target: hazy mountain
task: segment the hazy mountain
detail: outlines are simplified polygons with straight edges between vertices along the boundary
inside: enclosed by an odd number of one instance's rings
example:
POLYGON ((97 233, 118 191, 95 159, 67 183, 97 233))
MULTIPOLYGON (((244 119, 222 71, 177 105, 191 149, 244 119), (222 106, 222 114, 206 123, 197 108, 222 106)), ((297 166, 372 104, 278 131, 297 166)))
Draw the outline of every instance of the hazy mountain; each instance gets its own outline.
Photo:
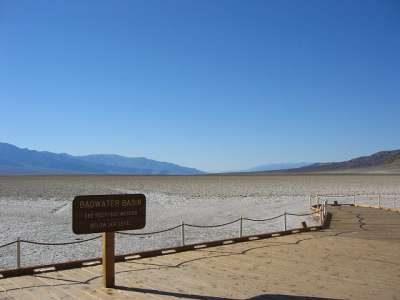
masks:
POLYGON ((172 163, 164 162, 148 159, 144 157, 131 158, 113 154, 92 154, 94 155, 81 156, 77 157, 81 160, 86 162, 105 165, 114 167, 119 168, 137 168, 143 170, 148 170, 154 172, 154 171, 158 174, 197 174, 202 172, 193 168, 189 168, 180 166, 172 163))
POLYGON ((13 145, 5 143, 0 143, 0 174, 175 174, 180 174, 184 175, 191 174, 199 174, 203 172, 193 168, 189 168, 166 162, 161 162, 144 158, 132 158, 115 155, 100 155, 74 156, 67 154, 60 154, 44 151, 39 151, 27 149, 23 149, 13 145))
POLYGON ((290 170, 285 171, 292 172, 332 172, 349 173, 353 172, 368 173, 400 173, 400 150, 394 150, 392 151, 382 151, 368 156, 364 156, 356 158, 346 161, 338 162, 320 163, 316 163, 311 165, 290 170))
POLYGON ((262 165, 254 167, 250 169, 246 170, 246 172, 252 172, 269 171, 276 170, 291 169, 298 168, 310 165, 313 163, 302 162, 298 162, 300 163, 275 163, 262 165))

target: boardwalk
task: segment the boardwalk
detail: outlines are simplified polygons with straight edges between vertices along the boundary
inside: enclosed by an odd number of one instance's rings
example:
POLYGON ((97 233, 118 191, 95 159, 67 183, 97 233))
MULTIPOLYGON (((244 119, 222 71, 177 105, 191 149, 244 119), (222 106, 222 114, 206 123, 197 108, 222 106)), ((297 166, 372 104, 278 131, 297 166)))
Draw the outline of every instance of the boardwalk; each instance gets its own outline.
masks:
POLYGON ((171 299, 175 298, 192 299, 384 299, 400 299, 400 214, 377 209, 343 206, 328 208, 333 215, 330 228, 323 231, 298 234, 229 245, 125 262, 116 264, 116 289, 105 289, 101 287, 101 266, 97 266, 38 274, 34 276, 25 276, 0 279, 0 299, 171 299))

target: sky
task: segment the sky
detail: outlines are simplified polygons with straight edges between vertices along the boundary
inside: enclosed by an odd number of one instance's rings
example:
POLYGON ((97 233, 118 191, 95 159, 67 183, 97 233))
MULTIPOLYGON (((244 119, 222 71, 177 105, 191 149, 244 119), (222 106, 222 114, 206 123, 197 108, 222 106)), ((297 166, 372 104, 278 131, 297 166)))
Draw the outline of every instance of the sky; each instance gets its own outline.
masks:
POLYGON ((113 153, 134 157, 139 156, 176 163, 208 171, 239 170, 267 163, 340 161, 382 150, 400 149, 400 1, 328 1, 234 1, 192 1, 153 0, 129 1, 86 1, 38 0, 26 1, 0 0, 0 141, 33 149, 74 154, 113 153))

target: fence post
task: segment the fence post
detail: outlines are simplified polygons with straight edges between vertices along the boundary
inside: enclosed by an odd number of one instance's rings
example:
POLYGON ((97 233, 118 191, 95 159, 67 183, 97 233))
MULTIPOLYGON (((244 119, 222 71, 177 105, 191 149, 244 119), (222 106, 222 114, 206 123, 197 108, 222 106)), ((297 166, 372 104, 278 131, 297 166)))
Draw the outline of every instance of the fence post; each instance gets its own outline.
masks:
POLYGON ((381 194, 379 194, 378 197, 378 206, 380 209, 381 205, 381 194))
POLYGON ((185 238, 184 227, 184 223, 182 219, 181 222, 181 238, 182 246, 186 245, 185 244, 185 238))
POLYGON ((285 210, 284 215, 284 231, 288 230, 287 229, 287 214, 285 210))
POLYGON ((312 197, 313 196, 309 195, 309 206, 311 209, 312 205, 312 197))
POLYGON ((325 200, 322 204, 321 210, 320 214, 321 212, 321 226, 323 223, 324 216, 325 204, 325 200))
POLYGON ((242 232, 243 234, 242 230, 243 232, 243 218, 244 217, 240 216, 240 232, 239 236, 241 239, 242 236, 242 232))
POLYGON ((16 248, 17 253, 15 254, 17 254, 16 258, 17 262, 17 268, 19 269, 21 266, 21 244, 19 236, 17 239, 16 248))
POLYGON ((325 200, 322 204, 321 210, 322 208, 321 212, 322 216, 322 220, 323 220, 325 207, 325 200))
POLYGON ((356 203, 356 195, 354 192, 353 199, 353 204, 355 207, 356 203))
POLYGON ((396 199, 394 197, 393 202, 393 208, 396 208, 396 199))
POLYGON ((317 195, 317 208, 319 208, 320 202, 319 195, 317 195))
POLYGON ((323 209, 322 204, 319 210, 320 219, 321 227, 323 224, 323 209))

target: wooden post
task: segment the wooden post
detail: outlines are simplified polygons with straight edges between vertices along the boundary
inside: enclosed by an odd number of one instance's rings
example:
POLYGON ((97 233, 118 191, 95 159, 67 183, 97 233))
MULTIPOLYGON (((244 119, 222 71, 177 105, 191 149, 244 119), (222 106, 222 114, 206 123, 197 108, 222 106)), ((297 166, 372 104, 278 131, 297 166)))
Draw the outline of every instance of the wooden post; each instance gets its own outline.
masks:
POLYGON ((114 254, 115 248, 115 236, 114 232, 106 232, 102 234, 102 253, 103 275, 103 283, 104 287, 109 288, 113 288, 115 285, 115 252, 114 254))
POLYGON ((321 208, 322 209, 321 212, 321 226, 323 224, 324 212, 324 203, 323 201, 321 208))
POLYGON ((181 238, 182 246, 186 245, 185 244, 185 238, 184 227, 184 223, 182 219, 181 224, 181 238))
POLYGON ((355 207, 356 203, 356 194, 354 194, 353 197, 353 204, 355 207))
POLYGON ((284 215, 284 231, 288 230, 287 229, 287 218, 286 214, 287 214, 285 210, 284 215))
POLYGON ((323 210, 322 204, 319 210, 320 219, 321 227, 323 224, 323 215, 322 208, 323 210))
POLYGON ((16 247, 17 253, 17 258, 16 256, 17 262, 17 268, 19 269, 21 266, 21 252, 20 239, 18 236, 17 241, 16 247))
POLYGON ((322 203, 321 210, 322 208, 321 212, 322 216, 321 220, 323 220, 325 205, 325 201, 322 203))
POLYGON ((378 197, 378 206, 380 209, 381 205, 381 194, 379 194, 378 197))
POLYGON ((309 206, 311 209, 312 205, 312 197, 310 194, 309 199, 309 206))
POLYGON ((242 232, 243 226, 242 222, 243 224, 243 219, 241 215, 240 220, 240 235, 238 236, 242 237, 242 232))
POLYGON ((302 221, 301 224, 302 228, 305 229, 307 228, 307 225, 305 221, 302 221))

